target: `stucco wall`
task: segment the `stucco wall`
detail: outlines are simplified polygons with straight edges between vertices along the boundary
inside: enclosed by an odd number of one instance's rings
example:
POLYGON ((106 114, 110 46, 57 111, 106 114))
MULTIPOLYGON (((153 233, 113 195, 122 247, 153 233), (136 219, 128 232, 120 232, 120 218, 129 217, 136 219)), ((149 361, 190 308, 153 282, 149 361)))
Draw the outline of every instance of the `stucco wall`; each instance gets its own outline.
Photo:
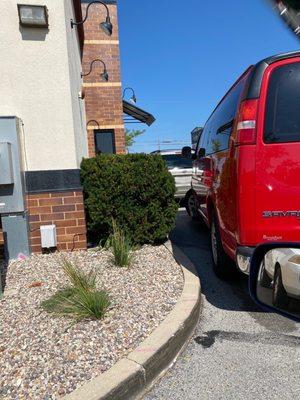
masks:
POLYGON ((15 115, 21 118, 24 124, 27 165, 29 171, 42 170, 73 169, 78 167, 83 156, 87 156, 87 147, 85 123, 85 114, 83 101, 78 98, 78 93, 81 89, 81 65, 78 38, 76 34, 76 29, 72 30, 69 22, 71 18, 75 19, 73 7, 71 0, 36 0, 6 0, 1 2, 0 47, 1 60, 0 65, 0 91, 2 99, 0 103, 0 115, 15 115), (19 26, 17 3, 47 5, 49 14, 49 30, 29 28, 23 28, 19 26))

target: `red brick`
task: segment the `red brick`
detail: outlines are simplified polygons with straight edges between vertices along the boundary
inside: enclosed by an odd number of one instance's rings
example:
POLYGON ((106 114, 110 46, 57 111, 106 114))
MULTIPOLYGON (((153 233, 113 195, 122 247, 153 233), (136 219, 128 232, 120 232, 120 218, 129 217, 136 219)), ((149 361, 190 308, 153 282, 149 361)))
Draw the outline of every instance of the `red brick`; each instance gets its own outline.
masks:
POLYGON ((35 237, 37 238, 31 238, 30 241, 30 245, 32 246, 37 245, 41 246, 41 238, 35 237))
POLYGON ((76 211, 78 212, 71 212, 65 213, 65 218, 66 220, 71 219, 80 219, 84 217, 84 213, 80 211, 76 211))
POLYGON ((28 195, 29 199, 41 199, 50 198, 50 193, 40 193, 38 194, 32 194, 28 195))
POLYGON ((39 254, 37 253, 42 253, 42 250, 40 245, 32 245, 31 248, 32 253, 39 254))
POLYGON ((74 235, 58 235, 57 238, 59 242, 73 242, 74 235))
POLYGON ((57 247, 59 251, 60 250, 67 250, 67 243, 61 243, 63 242, 59 243, 57 247))
POLYGON ((66 234, 82 234, 80 233, 84 234, 86 233, 86 229, 85 227, 81 227, 77 226, 75 227, 67 227, 66 230, 66 234))
POLYGON ((40 221, 40 216, 38 215, 29 215, 29 221, 32 222, 40 221))
POLYGON ((47 199, 39 199, 39 205, 42 206, 46 206, 61 205, 62 203, 62 198, 51 198, 47 199))
POLYGON ((77 221, 77 226, 86 226, 86 220, 83 218, 79 219, 77 221))
POLYGON ((41 215, 41 220, 44 221, 51 221, 60 220, 64 219, 64 214, 62 213, 54 213, 50 214, 47 214, 41 215))
POLYGON ((68 220, 64 219, 65 220, 56 221, 55 223, 57 227, 64 227, 75 226, 77 225, 77 221, 76 219, 72 219, 68 220))
POLYGON ((28 199, 27 202, 27 207, 33 207, 38 206, 38 200, 36 199, 28 199))
POLYGON ((66 228, 62 228, 64 227, 60 228, 57 228, 56 231, 57 235, 65 235, 66 233, 66 228))
POLYGON ((76 204, 76 210, 79 211, 84 211, 84 205, 82 204, 76 204))
POLYGON ((55 222, 53 220, 49 219, 47 220, 42 221, 38 224, 41 226, 42 224, 43 226, 47 225, 51 225, 55 222))
POLYGON ((41 223, 42 222, 30 222, 30 230, 34 230, 40 227, 41 223))
POLYGON ((30 237, 33 238, 39 238, 41 237, 40 230, 39 228, 36 228, 30 232, 30 237))
POLYGON ((70 243, 66 244, 68 245, 68 250, 85 250, 86 248, 86 241, 82 241, 78 242, 70 243))
POLYGON ((60 206, 53 206, 52 208, 53 212, 64 212, 75 211, 75 205, 62 205, 60 206))
POLYGON ((46 206, 48 207, 44 206, 45 207, 40 206, 42 207, 30 207, 29 209, 30 215, 42 214, 51 213, 52 209, 51 211, 51 206, 46 206))
POLYGON ((82 199, 79 197, 68 197, 70 198, 64 198, 63 200, 65 205, 66 204, 77 204, 82 203, 82 199))
POLYGON ((51 193, 51 198, 55 198, 59 197, 60 198, 74 196, 74 192, 58 192, 54 193, 51 193))

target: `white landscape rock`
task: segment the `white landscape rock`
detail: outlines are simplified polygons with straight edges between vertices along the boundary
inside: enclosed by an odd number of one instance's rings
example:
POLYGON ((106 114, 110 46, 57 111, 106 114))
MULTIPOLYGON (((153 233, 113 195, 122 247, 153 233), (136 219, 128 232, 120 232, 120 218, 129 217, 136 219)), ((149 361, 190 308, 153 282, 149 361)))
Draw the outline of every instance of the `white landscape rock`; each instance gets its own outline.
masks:
POLYGON ((59 287, 63 287, 67 282, 60 264, 61 253, 33 256, 26 260, 11 263, 8 269, 4 296, 0 303, 0 399, 11 400, 54 400, 72 391, 89 380, 106 371, 115 363, 136 348, 159 324, 167 316, 174 306, 182 291, 183 281, 181 269, 167 249, 163 246, 145 246, 136 252, 133 265, 129 268, 119 268, 112 265, 110 253, 103 251, 99 252, 93 251, 68 253, 63 255, 86 271, 97 270, 97 287, 109 291, 113 306, 103 320, 80 322, 68 329, 70 320, 49 315, 40 308, 40 303, 51 296, 59 287))

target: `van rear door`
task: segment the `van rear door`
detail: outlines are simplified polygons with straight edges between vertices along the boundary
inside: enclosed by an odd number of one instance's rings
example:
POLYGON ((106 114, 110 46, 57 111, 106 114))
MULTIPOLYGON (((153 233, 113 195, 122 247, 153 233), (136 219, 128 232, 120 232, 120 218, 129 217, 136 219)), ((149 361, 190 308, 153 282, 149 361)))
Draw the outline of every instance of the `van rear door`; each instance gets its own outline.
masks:
POLYGON ((279 61, 272 64, 266 69, 262 83, 258 117, 256 155, 256 167, 255 200, 256 230, 255 239, 256 243, 282 241, 300 241, 300 57, 296 57, 279 61))

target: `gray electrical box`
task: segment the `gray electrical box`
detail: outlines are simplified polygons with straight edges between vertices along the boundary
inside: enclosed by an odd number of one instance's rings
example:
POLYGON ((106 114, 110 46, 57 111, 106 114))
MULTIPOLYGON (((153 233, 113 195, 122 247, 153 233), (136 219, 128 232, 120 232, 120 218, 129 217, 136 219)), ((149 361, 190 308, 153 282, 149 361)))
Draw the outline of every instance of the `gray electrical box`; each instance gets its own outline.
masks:
POLYGON ((29 237, 29 229, 28 216, 25 210, 25 184, 23 159, 24 149, 22 145, 23 135, 22 136, 21 121, 16 117, 0 117, 0 214, 4 239, 5 256, 7 261, 17 258, 22 255, 28 256, 30 254, 29 237))
POLYGON ((11 143, 6 142, 2 143, 0 141, 0 185, 11 185, 14 183, 13 170, 12 151, 11 147, 11 143))
POLYGON ((29 238, 28 229, 28 217, 27 213, 22 213, 20 214, 13 214, 2 216, 2 225, 4 237, 4 248, 5 256, 6 260, 10 260, 17 259, 21 256, 29 256, 30 254, 29 238))
POLYGON ((24 194, 24 171, 22 157, 21 128, 20 120, 15 117, 0 117, 0 214, 19 213, 25 211, 24 194))

